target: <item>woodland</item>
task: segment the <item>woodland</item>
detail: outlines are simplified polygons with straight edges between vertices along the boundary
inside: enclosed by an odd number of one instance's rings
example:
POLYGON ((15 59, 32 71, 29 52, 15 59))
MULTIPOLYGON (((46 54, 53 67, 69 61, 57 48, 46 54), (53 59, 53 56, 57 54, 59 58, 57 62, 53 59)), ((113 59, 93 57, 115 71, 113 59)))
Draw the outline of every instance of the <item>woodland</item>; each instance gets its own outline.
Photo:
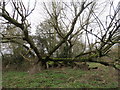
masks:
MULTIPOLYGON (((86 76, 80 79, 80 80, 84 79, 90 82, 92 80, 99 77, 101 78, 101 73, 105 75, 104 80, 100 81, 103 83, 106 80, 107 74, 109 78, 108 82, 115 82, 116 83, 108 85, 108 87, 119 87, 119 80, 118 75, 120 68, 120 7, 119 3, 115 7, 114 1, 108 0, 104 2, 95 0, 86 0, 66 2, 62 1, 41 2, 33 1, 32 8, 29 0, 26 6, 23 0, 2 0, 0 3, 0 46, 1 50, 0 51, 2 58, 3 85, 3 87, 30 87, 40 87, 44 88, 54 87, 70 87, 74 88, 79 87, 77 88, 84 87, 92 87, 92 84, 88 84, 88 82, 77 81, 77 77, 83 73, 87 72, 86 76), (44 78, 48 78, 52 77, 51 74, 52 74, 55 80, 52 81, 59 81, 57 82, 47 83, 47 81, 41 86, 37 83, 37 79, 34 79, 35 77, 41 80, 43 79, 38 76, 40 75, 44 78), (33 26, 30 21, 29 17, 33 17, 35 11, 42 13, 42 18, 39 14, 35 16, 40 18, 35 22, 38 22, 36 26, 34 26, 35 34, 33 34, 33 26), (24 84, 25 80, 21 81, 24 85, 20 84, 17 80, 17 78, 21 78, 26 76, 27 80, 32 79, 35 83, 30 85, 30 84, 24 84), (60 82, 61 79, 58 79, 58 77, 64 77, 64 82, 62 81, 60 82), (87 79, 88 75, 92 75, 92 79, 87 79), (100 76, 94 76, 95 71, 100 76), (59 84, 57 86, 53 86, 58 84, 57 83, 67 83, 65 84, 59 84), (112 75, 111 71, 118 74, 112 75), (16 82, 18 86, 12 83, 16 82), (11 75, 15 75, 16 79, 11 75), (115 81, 114 77, 118 79, 115 81), (79 84, 80 82, 86 84, 79 84), (42 9, 38 8, 42 6, 42 9), (7 82, 10 80, 11 78, 11 82, 7 82), (39 86, 33 86, 37 84, 39 86), (70 83, 66 82, 70 81, 70 83)), ((104 84, 100 84, 101 87, 104 84)), ((97 86, 99 83, 97 83, 96 88, 97 86)), ((44 83, 44 79, 43 82, 40 83, 44 83)))

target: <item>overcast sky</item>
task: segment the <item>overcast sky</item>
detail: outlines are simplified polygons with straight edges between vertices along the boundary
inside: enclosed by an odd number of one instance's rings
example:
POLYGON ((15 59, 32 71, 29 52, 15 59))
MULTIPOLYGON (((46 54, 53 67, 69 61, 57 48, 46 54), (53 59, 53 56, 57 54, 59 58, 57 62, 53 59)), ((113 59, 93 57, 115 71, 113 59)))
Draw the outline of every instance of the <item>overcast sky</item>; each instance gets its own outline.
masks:
MULTIPOLYGON (((34 11, 29 18, 30 21, 32 26, 33 31, 32 31, 34 35, 35 31, 35 27, 41 22, 45 19, 45 15, 43 10, 42 3, 43 1, 46 2, 56 1, 60 1, 62 0, 36 0, 37 2, 37 3, 36 7, 34 11)), ((33 7, 35 0, 23 0, 26 2, 27 5, 28 1, 32 2, 31 3, 31 5, 30 3, 31 7, 33 7)), ((114 6, 117 7, 119 0, 113 0, 114 3, 114 6)), ((107 1, 110 1, 108 0, 97 0, 99 4, 100 3, 107 1)), ((104 12, 104 15, 108 13, 109 10, 105 9, 107 10, 104 12)), ((72 1, 70 0, 63 0, 63 1, 68 2, 72 1)), ((73 0, 76 1, 82 1, 80 0, 73 0)), ((111 1, 113 1, 111 0, 109 0, 111 1)), ((88 0, 88 1, 89 1, 90 0, 88 0)))
MULTIPOLYGON (((40 22, 44 21, 46 17, 44 16, 46 16, 44 10, 43 11, 43 6, 42 2, 44 1, 44 2, 59 1, 63 1, 68 2, 73 1, 71 0, 22 0, 27 8, 28 4, 30 4, 30 8, 33 8, 35 3, 35 1, 37 1, 36 7, 32 14, 28 17, 30 24, 31 22, 31 28, 32 26, 31 30, 32 28, 32 34, 35 34, 36 27, 40 22)), ((106 2, 111 1, 115 2, 113 3, 115 7, 116 8, 118 4, 119 0, 96 0, 98 4, 102 3, 106 1, 106 2)), ((101 18, 103 18, 103 15, 104 16, 108 14, 109 10, 107 10, 107 7, 104 12, 104 14, 103 12, 101 16, 102 16, 101 18)), ((13 10, 9 7, 11 6, 7 6, 10 8, 6 8, 10 11, 13 10)), ((74 1, 80 1, 82 0, 72 0, 74 1)), ((104 8, 100 6, 99 8, 104 8)), ((10 0, 5 0, 8 1, 10 0)), ((89 1, 91 0, 87 0, 89 1)))
MULTIPOLYGON (((43 2, 48 2, 48 3, 52 1, 62 1, 62 0, 22 0, 27 8, 28 5, 28 1, 30 3, 30 7, 33 8, 35 3, 35 1, 37 1, 36 7, 32 14, 30 15, 28 19, 29 19, 29 21, 31 24, 32 30, 32 34, 34 34, 36 29, 36 27, 40 22, 44 21, 46 17, 44 16, 46 16, 42 6, 43 6, 42 2, 45 1, 43 2)), ((99 3, 101 3, 107 1, 108 2, 109 1, 113 1, 114 2, 114 6, 117 7, 119 0, 95 0, 99 3)), ((80 0, 63 0, 63 1, 67 2, 74 1, 82 1, 80 0)), ((102 16, 105 16, 108 12, 109 10, 106 9, 106 12, 105 10, 102 16)), ((8 4, 8 8, 6 8, 10 10, 8 11, 12 10, 8 4)), ((10 0, 5 0, 8 1, 10 0)), ((91 0, 87 0, 89 1, 91 0)))
MULTIPOLYGON (((36 26, 45 19, 45 14, 42 7, 42 2, 44 1, 45 2, 49 2, 47 3, 51 2, 51 0, 36 0, 36 1, 37 1, 37 4, 35 9, 31 15, 29 17, 29 22, 31 22, 31 25, 32 29, 31 27, 32 31, 31 29, 33 35, 34 33, 35 35, 36 26)), ((25 5, 27 6, 28 2, 30 1, 30 5, 32 9, 33 8, 35 1, 35 0, 29 0, 23 0, 25 5)), ((117 7, 119 0, 113 0, 114 2, 115 9, 117 7)), ((109 1, 107 0, 96 0, 100 3, 101 3, 105 1, 109 1)), ((106 9, 106 11, 104 11, 104 15, 108 13, 109 10, 106 9)), ((8 4, 8 8, 7 8, 10 12, 12 10, 8 4)), ((70 2, 70 0, 64 0, 62 1, 70 2)), ((59 0, 55 0, 57 1, 59 0)), ((62 0, 60 0, 60 1, 61 1, 62 0)), ((103 15, 102 16, 103 18, 103 15)))

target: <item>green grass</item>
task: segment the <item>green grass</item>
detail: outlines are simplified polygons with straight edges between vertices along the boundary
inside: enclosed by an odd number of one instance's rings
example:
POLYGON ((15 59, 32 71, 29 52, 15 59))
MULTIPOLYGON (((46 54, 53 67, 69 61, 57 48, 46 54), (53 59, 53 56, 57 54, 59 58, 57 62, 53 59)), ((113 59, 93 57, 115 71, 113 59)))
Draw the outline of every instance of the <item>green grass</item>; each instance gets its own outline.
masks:
MULTIPOLYGON (((113 68, 105 67, 101 65, 97 65, 98 66, 102 69, 92 70, 90 70, 86 71, 78 69, 72 69, 68 68, 60 69, 55 69, 45 70, 39 73, 33 75, 29 75, 27 72, 23 72, 13 71, 3 72, 3 84, 2 82, 3 87, 10 88, 114 88, 118 87, 118 85, 117 76, 114 74, 115 70, 113 68), (112 74, 111 72, 112 70, 112 74)), ((91 68, 93 64, 90 64, 90 66, 91 68)))

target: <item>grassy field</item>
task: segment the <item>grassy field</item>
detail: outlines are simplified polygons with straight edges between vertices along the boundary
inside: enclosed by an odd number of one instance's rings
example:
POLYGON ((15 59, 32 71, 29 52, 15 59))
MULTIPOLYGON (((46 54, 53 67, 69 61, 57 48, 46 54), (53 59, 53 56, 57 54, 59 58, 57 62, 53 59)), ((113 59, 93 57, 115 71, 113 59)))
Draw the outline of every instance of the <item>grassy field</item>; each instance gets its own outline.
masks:
POLYGON ((75 69, 67 68, 53 69, 45 70, 39 73, 32 75, 30 75, 26 72, 13 71, 3 72, 3 84, 2 82, 3 87, 8 88, 114 88, 118 87, 118 75, 116 71, 111 67, 106 67, 99 64, 95 64, 91 63, 89 67, 98 66, 98 69, 86 70, 75 69))

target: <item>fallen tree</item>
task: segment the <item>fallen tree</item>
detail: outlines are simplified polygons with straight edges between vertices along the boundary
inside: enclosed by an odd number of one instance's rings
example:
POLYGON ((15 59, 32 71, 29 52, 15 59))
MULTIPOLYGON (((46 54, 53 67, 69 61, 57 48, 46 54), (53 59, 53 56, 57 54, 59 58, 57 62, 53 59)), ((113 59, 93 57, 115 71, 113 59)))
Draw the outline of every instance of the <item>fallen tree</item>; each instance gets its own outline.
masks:
MULTIPOLYGON (((100 58, 98 54, 93 54, 95 55, 83 56, 82 56, 78 58, 52 58, 52 57, 47 59, 47 60, 46 59, 45 57, 42 58, 43 62, 44 61, 46 60, 46 62, 52 61, 55 62, 59 62, 57 63, 62 62, 68 62, 69 64, 70 66, 74 67, 75 66, 74 62, 86 62, 84 63, 88 62, 99 63, 105 66, 109 66, 115 68, 116 70, 120 70, 120 66, 119 68, 120 64, 119 60, 114 60, 114 62, 108 62, 102 61, 96 58, 100 58), (71 63, 69 63, 69 62, 70 62, 71 63), (116 62, 117 62, 117 63, 116 64, 116 62)), ((103 55, 103 57, 104 57, 104 56, 103 55)))
MULTIPOLYGON (((115 61, 114 63, 110 63, 102 61, 96 60, 98 57, 102 57, 107 55, 109 52, 112 46, 113 46, 118 43, 119 43, 119 39, 120 35, 118 32, 118 31, 120 27, 120 22, 119 24, 120 19, 117 18, 118 13, 120 9, 115 10, 113 16, 112 14, 105 17, 110 19, 109 23, 106 19, 106 24, 102 23, 102 20, 100 20, 99 15, 96 15, 94 7, 96 6, 96 2, 94 2, 94 0, 89 2, 85 1, 79 2, 81 3, 76 3, 72 2, 72 4, 68 4, 68 5, 67 4, 63 2, 61 6, 59 5, 60 3, 57 4, 57 2, 51 2, 52 9, 51 13, 50 11, 45 4, 44 2, 44 4, 46 11, 50 18, 50 21, 48 22, 47 23, 52 26, 52 31, 54 28, 54 31, 58 34, 53 33, 56 37, 54 38, 59 38, 58 43, 55 43, 53 47, 54 48, 49 47, 49 42, 48 44, 48 47, 42 49, 44 50, 43 51, 47 48, 51 48, 50 51, 44 52, 45 53, 44 58, 43 58, 42 54, 36 45, 36 43, 32 37, 29 32, 30 24, 27 19, 28 16, 32 13, 35 8, 35 4, 34 7, 32 10, 27 10, 24 4, 21 0, 17 2, 13 0, 12 1, 12 7, 14 11, 15 12, 11 15, 10 16, 11 13, 7 11, 6 6, 6 2, 3 0, 1 8, 0 8, 2 12, 0 12, 0 15, 2 18, 8 22, 3 24, 6 24, 13 25, 16 27, 18 27, 23 34, 23 37, 15 36, 8 37, 6 36, 2 33, 2 42, 5 43, 10 42, 19 44, 26 48, 29 51, 33 50, 34 53, 37 58, 37 61, 34 61, 34 65, 41 66, 38 68, 42 68, 45 69, 48 61, 58 62, 62 61, 67 62, 91 62, 100 63, 106 66, 111 66, 115 68, 117 67, 114 65, 115 61), (75 45, 76 41, 79 41, 79 39, 82 35, 84 31, 84 36, 88 39, 84 42, 88 42, 88 45, 85 43, 83 51, 76 51, 81 53, 77 55, 72 58, 54 58, 53 55, 57 50, 59 50, 62 45, 66 43, 66 46, 69 45, 71 46, 67 49, 71 49, 71 53, 75 53, 76 52, 72 52, 73 46, 75 45), (65 10, 66 7, 68 7, 72 13, 72 18, 68 18, 70 17, 66 15, 65 10), (89 34, 95 37, 96 39, 95 43, 90 43, 89 36, 89 34), (20 39, 24 41, 25 42, 21 43, 16 40, 20 39), (68 24, 63 20, 65 19, 69 20, 69 24, 68 24), (89 27, 93 25, 99 26, 98 27, 98 28, 89 27), (98 32, 98 30, 100 34, 99 35, 93 32, 93 28, 95 32, 98 32), (28 47, 25 45, 26 43, 30 45, 30 47, 28 47), (86 16, 83 14, 85 14, 88 9, 88 12, 86 16), (81 19, 81 17, 84 17, 85 20, 81 19), (80 22, 78 27, 75 27, 79 24, 77 23, 80 22), (68 6, 69 5, 71 5, 71 8, 69 7, 68 6), (60 6, 59 10, 58 7, 58 6, 60 6), (74 8, 72 11, 72 7, 74 8), (18 18, 19 16, 19 20, 18 18)), ((110 9, 112 7, 112 3, 111 5, 110 9)), ((46 33, 49 34, 51 33, 46 33)))

